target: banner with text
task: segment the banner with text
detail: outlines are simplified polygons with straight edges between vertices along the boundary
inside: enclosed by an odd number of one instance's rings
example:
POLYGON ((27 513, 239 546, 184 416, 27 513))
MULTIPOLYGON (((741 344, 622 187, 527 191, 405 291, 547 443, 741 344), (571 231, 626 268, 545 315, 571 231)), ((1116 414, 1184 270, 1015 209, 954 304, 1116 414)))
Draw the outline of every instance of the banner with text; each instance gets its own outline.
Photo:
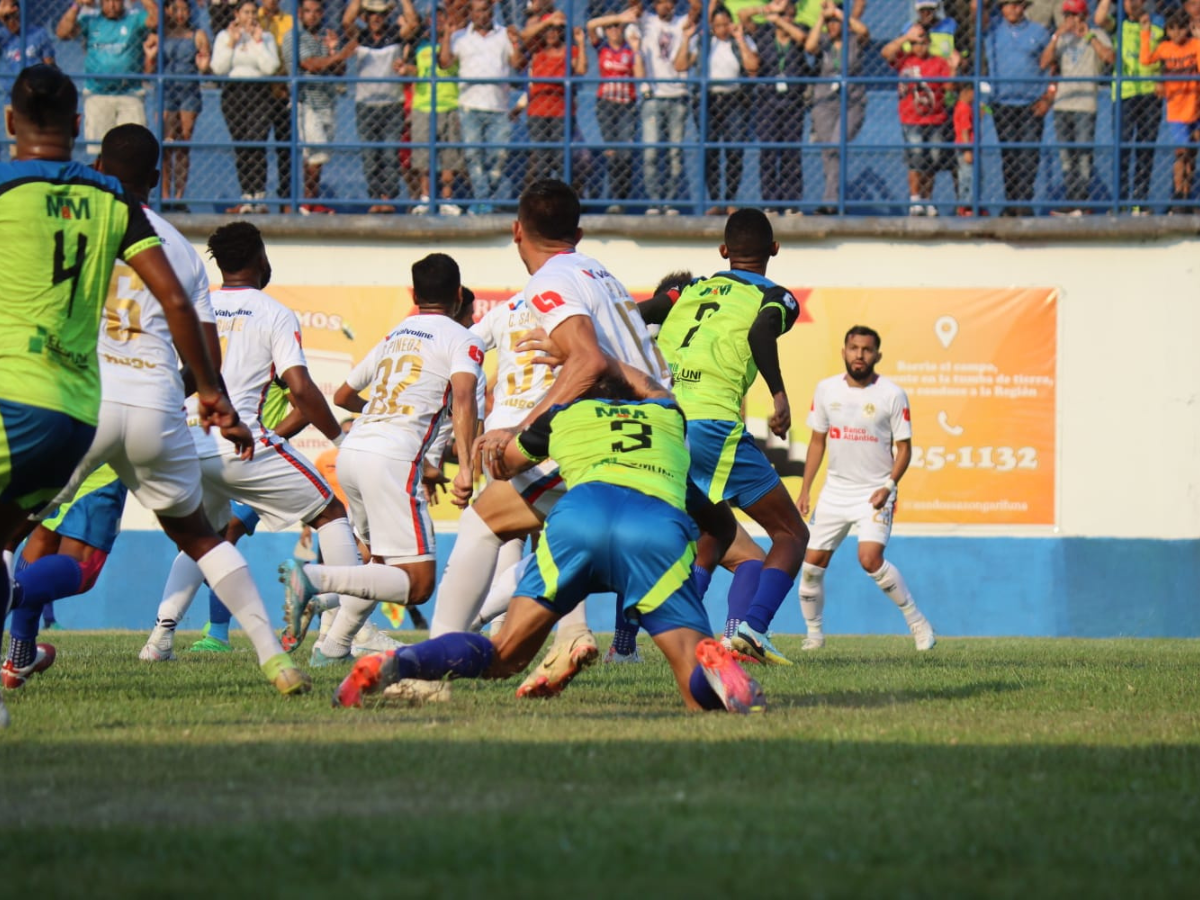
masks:
MULTIPOLYGON (((869 325, 882 335, 882 357, 875 371, 897 382, 908 394, 912 412, 913 460, 899 492, 898 517, 905 523, 972 525, 1054 525, 1056 520, 1057 411, 1056 406, 1057 291, 1053 289, 817 289, 792 289, 803 305, 799 321, 780 342, 781 365, 792 408, 793 424, 788 442, 768 436, 766 421, 772 405, 761 379, 748 396, 746 414, 750 430, 761 440, 794 496, 799 492, 809 434, 805 419, 817 381, 844 370, 841 352, 845 332, 855 324, 869 325)), ((823 482, 823 465, 813 495, 823 482)))

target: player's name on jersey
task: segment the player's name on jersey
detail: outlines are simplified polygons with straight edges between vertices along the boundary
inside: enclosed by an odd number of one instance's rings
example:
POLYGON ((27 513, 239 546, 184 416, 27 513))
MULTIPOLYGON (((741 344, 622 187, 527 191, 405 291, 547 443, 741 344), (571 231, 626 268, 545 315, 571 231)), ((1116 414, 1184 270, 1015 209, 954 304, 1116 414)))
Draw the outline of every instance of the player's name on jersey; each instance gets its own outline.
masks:
POLYGON ((530 409, 537 405, 537 401, 519 398, 507 398, 499 402, 501 406, 519 409, 530 409))
POLYGON ((389 340, 385 350, 385 354, 412 352, 420 351, 424 345, 422 339, 433 340, 433 336, 423 332, 409 331, 404 331, 389 340))
POLYGON ((133 369, 155 369, 159 367, 159 364, 136 357, 124 357, 103 353, 102 356, 104 362, 109 364, 129 367, 133 369))

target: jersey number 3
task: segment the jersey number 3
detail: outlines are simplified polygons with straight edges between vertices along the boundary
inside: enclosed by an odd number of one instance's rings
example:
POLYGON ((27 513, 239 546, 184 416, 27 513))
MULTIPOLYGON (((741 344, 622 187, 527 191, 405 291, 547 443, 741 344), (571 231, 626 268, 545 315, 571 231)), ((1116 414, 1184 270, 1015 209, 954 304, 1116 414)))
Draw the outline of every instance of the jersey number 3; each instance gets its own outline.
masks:
POLYGON ((620 438, 611 444, 611 450, 615 452, 628 452, 643 449, 650 448, 653 431, 651 425, 643 422, 630 420, 620 420, 611 422, 611 431, 620 433, 620 438))

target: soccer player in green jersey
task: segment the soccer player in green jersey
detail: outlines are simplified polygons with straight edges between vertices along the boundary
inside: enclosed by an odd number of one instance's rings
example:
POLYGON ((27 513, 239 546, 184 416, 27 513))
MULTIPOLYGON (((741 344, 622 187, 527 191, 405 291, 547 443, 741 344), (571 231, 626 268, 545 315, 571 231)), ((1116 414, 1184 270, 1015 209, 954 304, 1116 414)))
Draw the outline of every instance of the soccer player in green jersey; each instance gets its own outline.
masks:
MULTIPOLYGON (((6 277, 5 301, 0 307, 0 543, 7 544, 30 512, 47 504, 68 481, 94 436, 100 402, 100 384, 96 354, 100 317, 115 259, 122 256, 160 300, 172 323, 181 356, 195 374, 203 422, 223 427, 237 425, 237 415, 220 389, 217 373, 206 351, 195 314, 139 204, 129 198, 118 181, 70 160, 79 127, 78 94, 70 79, 53 66, 39 65, 22 69, 15 82, 5 124, 15 140, 12 162, 0 163, 0 266, 6 277)), ((0 606, 7 610, 11 588, 7 567, 0 567, 0 606)))
POLYGON ((422 643, 361 659, 334 695, 335 706, 361 706, 363 697, 405 677, 431 681, 446 678, 507 678, 527 668, 557 621, 593 592, 615 591, 624 614, 649 632, 671 665, 687 708, 748 713, 766 708, 761 689, 720 644, 710 638, 708 620, 691 572, 699 534, 694 517, 727 548, 736 528, 731 515, 710 503, 687 482, 689 462, 683 413, 672 400, 618 400, 633 393, 629 386, 605 376, 585 398, 547 410, 497 455, 483 459, 501 479, 553 456, 569 489, 548 516, 537 553, 521 578, 500 634, 491 639, 472 633, 450 633, 422 643))
MULTIPOLYGON (((775 409, 768 423, 772 432, 783 438, 790 428, 790 406, 779 368, 777 339, 794 325, 800 306, 791 293, 766 278, 767 263, 780 250, 768 218, 760 210, 740 209, 728 218, 720 255, 729 261, 730 269, 691 283, 673 298, 642 303, 639 308, 648 321, 662 324, 657 341, 672 370, 673 391, 688 419, 687 436, 692 458, 691 478, 713 503, 727 502, 742 509, 766 531, 772 543, 752 592, 732 592, 726 634, 735 648, 762 661, 789 664, 766 636, 768 625, 790 589, 802 563, 809 532, 776 472, 745 428, 740 409, 749 387, 760 373, 772 394, 775 409)), ((758 565, 747 561, 740 569, 758 565)))

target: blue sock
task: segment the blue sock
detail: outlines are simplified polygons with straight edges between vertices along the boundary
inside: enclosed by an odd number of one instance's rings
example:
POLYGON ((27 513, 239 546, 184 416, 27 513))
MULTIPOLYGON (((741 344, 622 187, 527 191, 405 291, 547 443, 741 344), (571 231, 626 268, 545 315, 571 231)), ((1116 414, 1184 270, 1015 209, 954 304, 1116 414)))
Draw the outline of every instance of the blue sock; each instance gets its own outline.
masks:
POLYGON ((692 572, 692 578, 695 584, 701 599, 703 599, 711 582, 712 577, 712 573, 698 565, 693 565, 692 572))
POLYGON ((208 635, 225 643, 229 643, 229 628, 232 615, 216 594, 209 589, 209 606, 208 635))
POLYGON ((82 569, 76 560, 66 555, 57 554, 44 557, 30 564, 15 577, 15 581, 20 585, 23 596, 16 608, 27 608, 36 606, 39 613, 46 603, 78 593, 82 585, 82 569))
POLYGON ((396 651, 395 656, 398 664, 399 678, 411 678, 434 681, 448 677, 459 678, 479 678, 488 670, 494 656, 494 646, 490 640, 482 635, 469 633, 451 633, 396 651))
POLYGON ((742 563, 734 572, 728 596, 728 615, 725 630, 725 637, 733 637, 741 621, 745 618, 756 593, 763 568, 762 561, 754 560, 742 563))
POLYGON ((758 589, 755 593, 752 603, 743 620, 758 633, 765 634, 777 611, 793 587, 795 577, 782 570, 773 568, 764 568, 761 573, 758 589))
POLYGON ((612 646, 615 652, 624 655, 632 654, 636 649, 636 638, 639 626, 630 622, 625 616, 622 610, 618 609, 616 618, 613 642, 612 646))
POLYGON ((689 687, 693 697, 706 711, 725 710, 725 705, 721 699, 708 682, 701 665, 697 665, 690 676, 689 687))

